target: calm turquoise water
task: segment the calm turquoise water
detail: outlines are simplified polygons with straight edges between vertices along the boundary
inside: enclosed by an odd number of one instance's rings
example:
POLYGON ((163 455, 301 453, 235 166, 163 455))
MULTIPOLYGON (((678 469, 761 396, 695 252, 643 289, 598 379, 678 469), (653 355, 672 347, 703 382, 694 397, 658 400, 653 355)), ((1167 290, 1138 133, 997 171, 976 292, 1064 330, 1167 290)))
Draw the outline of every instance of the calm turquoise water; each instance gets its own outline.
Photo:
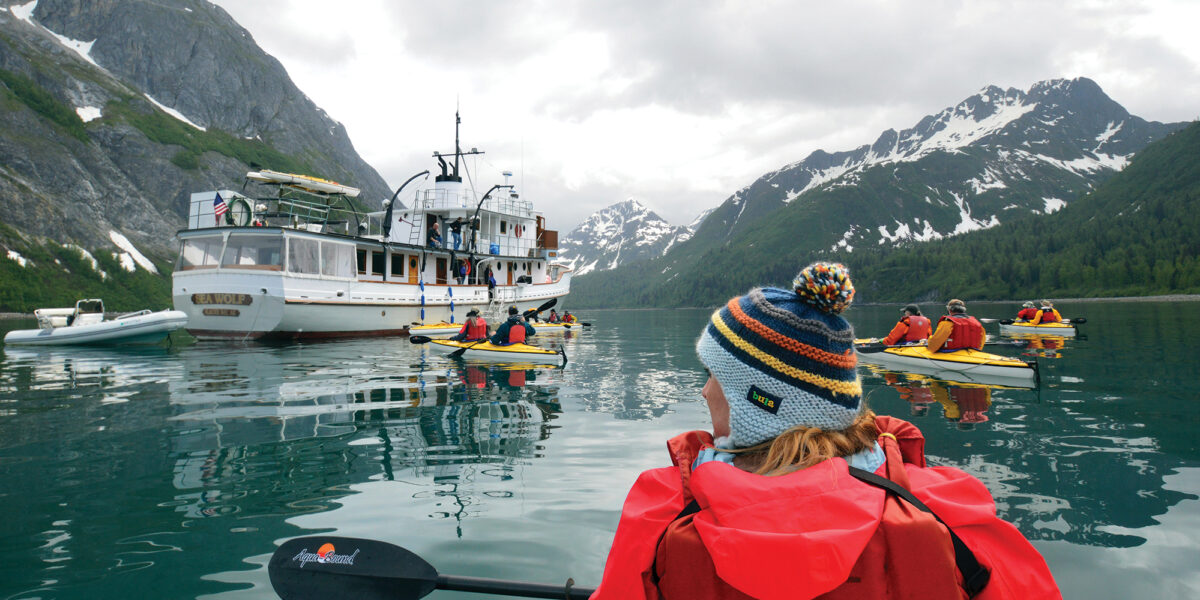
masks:
MULTIPOLYGON (((709 425, 699 391, 703 374, 692 347, 709 310, 590 312, 591 331, 545 339, 564 344, 571 361, 566 369, 505 369, 452 361, 397 338, 283 346, 200 344, 171 350, 3 349, 0 378, 0 534, 7 552, 0 564, 0 598, 273 598, 264 565, 282 539, 324 532, 381 540, 408 547, 446 573, 561 583, 568 575, 585 586, 597 584, 625 493, 641 470, 667 464, 664 441, 677 432, 709 425)), ((962 467, 987 483, 1003 517, 1015 522, 1046 557, 1067 598, 1200 597, 1200 405, 1196 388, 1200 303, 1093 303, 1058 306, 1066 316, 1087 316, 1086 336, 1055 348, 999 347, 1000 354, 1038 356, 1044 378, 1040 389, 984 388, 862 369, 869 402, 878 412, 909 418, 925 432, 931 462, 962 467)), ((847 314, 861 336, 884 335, 897 315, 894 307, 853 307, 847 314)), ((972 312, 981 317, 1007 317, 1016 306, 978 305, 972 312)), ((33 323, 9 321, 0 328, 24 328, 33 323)), ((434 592, 433 598, 482 597, 434 592)))

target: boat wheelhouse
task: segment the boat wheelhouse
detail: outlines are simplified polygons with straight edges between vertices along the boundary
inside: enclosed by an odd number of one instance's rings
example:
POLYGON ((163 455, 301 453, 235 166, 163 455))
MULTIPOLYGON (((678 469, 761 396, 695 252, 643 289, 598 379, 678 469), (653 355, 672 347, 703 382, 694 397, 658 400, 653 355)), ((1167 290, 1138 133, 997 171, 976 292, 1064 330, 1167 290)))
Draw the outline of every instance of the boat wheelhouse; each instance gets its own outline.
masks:
POLYGON ((272 171, 248 172, 247 186, 266 193, 251 195, 226 189, 192 194, 188 229, 178 232, 180 250, 173 278, 174 306, 189 315, 188 331, 199 338, 286 339, 407 334, 409 326, 430 322, 461 322, 472 307, 497 320, 509 305, 524 311, 569 293, 571 270, 554 262, 557 257, 557 231, 546 229, 544 217, 508 183, 494 185, 481 196, 462 181, 463 157, 479 151, 461 152, 457 136, 452 165, 446 161, 451 155, 435 153, 441 171, 431 188, 417 190, 408 204, 398 198, 407 183, 378 211, 366 212, 357 198, 359 190, 327 180, 272 171), (450 229, 458 229, 462 238, 456 249, 450 229))

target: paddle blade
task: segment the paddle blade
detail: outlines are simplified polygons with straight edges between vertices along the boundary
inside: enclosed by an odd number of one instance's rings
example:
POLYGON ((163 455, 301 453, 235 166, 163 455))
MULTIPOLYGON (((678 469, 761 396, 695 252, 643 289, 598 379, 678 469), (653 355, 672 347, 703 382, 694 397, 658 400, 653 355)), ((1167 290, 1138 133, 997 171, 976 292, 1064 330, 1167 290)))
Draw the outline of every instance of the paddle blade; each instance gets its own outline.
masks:
POLYGON ((529 309, 523 312, 522 315, 525 319, 529 319, 531 315, 534 315, 544 311, 548 310, 557 304, 558 298, 553 298, 534 309, 529 309))
POLYGON ((329 536, 313 536, 293 539, 286 542, 275 551, 268 565, 268 571, 273 590, 284 600, 332 600, 340 598, 410 600, 421 599, 436 588, 438 577, 437 570, 420 557, 405 549, 391 544, 370 540, 329 536))
POLYGON ((1079 318, 1075 318, 1066 320, 1068 322, 1074 324, 1085 324, 1087 321, 1087 319, 1083 317, 1077 317, 1079 318))
POLYGON ((870 343, 856 345, 855 348, 857 352, 865 354, 882 352, 888 348, 888 346, 878 342, 870 343))
POLYGON ((1003 319, 999 321, 999 323, 1005 325, 1009 325, 1014 323, 1014 319, 1003 319))
POLYGON ((589 322, 581 322, 580 325, 582 325, 584 327, 590 327, 593 325, 589 322))
POLYGON ((433 339, 429 337, 421 335, 411 335, 409 338, 410 343, 415 344, 423 344, 428 343, 433 339))

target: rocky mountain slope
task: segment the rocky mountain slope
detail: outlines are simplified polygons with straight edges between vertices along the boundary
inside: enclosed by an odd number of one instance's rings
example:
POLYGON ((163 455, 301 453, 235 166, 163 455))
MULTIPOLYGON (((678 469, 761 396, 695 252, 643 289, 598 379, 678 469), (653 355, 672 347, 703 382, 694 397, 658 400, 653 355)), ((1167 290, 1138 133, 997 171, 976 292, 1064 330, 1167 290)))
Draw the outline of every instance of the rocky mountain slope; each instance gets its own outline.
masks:
POLYGON ((885 130, 873 144, 838 153, 820 151, 760 178, 719 205, 688 241, 677 245, 661 259, 576 280, 577 301, 606 306, 611 288, 623 290, 612 297, 633 305, 715 302, 757 283, 786 281, 803 263, 816 257, 874 247, 897 247, 956 235, 1057 211, 1121 169, 1136 151, 1186 124, 1151 123, 1130 114, 1089 79, 1041 81, 1026 91, 990 87, 901 131, 885 130))
POLYGON ((673 226, 637 201, 630 199, 609 206, 594 213, 560 240, 559 260, 571 266, 579 276, 594 271, 612 270, 622 265, 660 257, 676 245, 690 238, 704 215, 688 226, 673 226))
POLYGON ((45 271, 45 277, 64 280, 76 276, 59 256, 61 248, 79 247, 98 259, 112 257, 118 270, 105 273, 109 287, 121 287, 125 273, 147 272, 143 262, 165 277, 174 258, 174 232, 184 225, 191 192, 239 186, 250 165, 292 172, 305 172, 363 188, 363 200, 373 205, 390 193, 384 180, 357 155, 343 127, 322 111, 293 84, 281 64, 258 47, 251 36, 223 10, 203 0, 0 0, 0 224, 0 262, 7 253, 46 258, 26 262, 21 268, 45 271), (119 236, 133 251, 113 241, 119 236))

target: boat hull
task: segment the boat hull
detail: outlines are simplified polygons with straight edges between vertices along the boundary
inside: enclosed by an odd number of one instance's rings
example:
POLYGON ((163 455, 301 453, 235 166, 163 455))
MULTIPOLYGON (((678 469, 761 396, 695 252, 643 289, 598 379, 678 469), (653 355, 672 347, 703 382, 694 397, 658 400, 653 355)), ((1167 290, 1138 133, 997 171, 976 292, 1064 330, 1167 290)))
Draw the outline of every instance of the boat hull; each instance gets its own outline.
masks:
POLYGON ((16 330, 8 332, 4 339, 5 345, 98 345, 153 344, 161 341, 172 331, 185 327, 188 322, 188 315, 181 311, 170 310, 119 318, 94 324, 59 327, 50 329, 16 330))
MULTIPOLYGON (((471 308, 486 312, 490 306, 486 286, 329 281, 291 277, 284 273, 240 272, 229 268, 206 272, 176 272, 173 281, 173 306, 189 315, 188 332, 200 339, 223 339, 284 340, 408 335, 411 328, 421 323, 462 322, 471 308)), ((568 274, 556 283, 517 286, 497 291, 505 306, 515 306, 522 311, 537 308, 548 300, 568 295, 570 278, 568 274)))
POLYGON ((472 359, 493 362, 533 364, 553 364, 566 363, 565 353, 524 344, 514 344, 507 346, 496 346, 487 341, 479 342, 457 342, 449 340, 433 340, 429 342, 430 350, 446 354, 465 348, 462 357, 466 359, 472 359))
POLYGON ((1036 362, 1030 362, 971 349, 945 353, 930 352, 926 346, 890 347, 880 352, 859 352, 859 361, 906 372, 912 372, 972 383, 992 383, 1024 387, 1035 387, 1038 381, 1036 362))
POLYGON ((1067 336, 1075 336, 1077 332, 1076 328, 1072 325, 1060 323, 1049 323, 1036 325, 1022 324, 1003 324, 999 325, 1001 333, 1048 335, 1067 336))

